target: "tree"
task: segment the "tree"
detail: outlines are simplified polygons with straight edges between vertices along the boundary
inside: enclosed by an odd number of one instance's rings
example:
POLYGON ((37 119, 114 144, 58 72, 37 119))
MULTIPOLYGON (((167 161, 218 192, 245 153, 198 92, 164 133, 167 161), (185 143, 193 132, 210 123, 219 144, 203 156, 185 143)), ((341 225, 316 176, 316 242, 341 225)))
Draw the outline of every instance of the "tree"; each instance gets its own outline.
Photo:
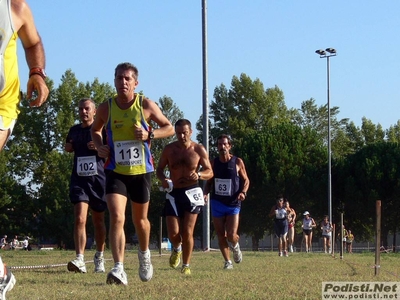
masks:
MULTIPOLYGON (((300 109, 290 111, 292 122, 302 128, 309 127, 316 131, 317 135, 317 138, 323 140, 326 146, 328 143, 328 109, 327 104, 318 107, 315 103, 315 99, 312 98, 302 102, 300 109)), ((331 122, 330 127, 331 145, 332 157, 337 158, 342 157, 350 153, 354 153, 351 135, 348 135, 347 131, 349 124, 349 120, 345 118, 338 121, 337 117, 339 113, 339 107, 331 107, 330 112, 331 122)))
POLYGON ((400 141, 400 120, 394 125, 390 126, 388 130, 386 130, 386 133, 387 141, 390 142, 394 143, 395 142, 399 143, 400 141))
MULTIPOLYGON (((214 89, 214 100, 210 105, 210 145, 215 145, 217 137, 222 133, 229 134, 235 139, 235 143, 239 144, 240 140, 248 138, 257 132, 262 131, 276 124, 290 120, 289 119, 288 111, 284 102, 283 92, 276 86, 265 90, 262 82, 258 79, 253 80, 243 72, 239 77, 233 76, 229 90, 222 84, 214 89)), ((202 142, 202 117, 197 123, 198 134, 197 139, 202 142)), ((215 146, 210 149, 210 153, 215 153, 215 146)))
POLYGON ((382 241, 386 247, 389 232, 396 233, 398 229, 397 213, 400 208, 400 147, 398 143, 382 142, 378 143, 373 143, 364 147, 359 151, 341 162, 338 169, 336 190, 341 203, 336 203, 337 207, 343 206, 345 213, 345 218, 348 225, 354 232, 360 232, 356 235, 363 240, 370 240, 373 236, 373 230, 375 223, 375 206, 376 200, 382 200, 382 241))
POLYGON ((316 214, 323 212, 319 199, 324 190, 327 182, 319 180, 325 171, 320 168, 326 162, 326 154, 322 142, 318 140, 316 131, 308 127, 303 129, 288 122, 276 125, 256 134, 250 139, 245 140, 241 146, 235 148, 235 153, 245 161, 248 174, 251 174, 251 185, 249 195, 243 204, 241 226, 241 230, 253 237, 255 251, 258 246, 258 240, 262 238, 266 231, 272 232, 272 223, 266 220, 268 214, 276 199, 279 194, 285 195, 296 209, 308 210, 312 206, 316 214))
POLYGON ((385 135, 385 133, 380 124, 376 125, 372 123, 373 122, 369 120, 364 117, 363 119, 362 117, 362 122, 361 131, 364 138, 365 144, 366 145, 384 141, 385 135))

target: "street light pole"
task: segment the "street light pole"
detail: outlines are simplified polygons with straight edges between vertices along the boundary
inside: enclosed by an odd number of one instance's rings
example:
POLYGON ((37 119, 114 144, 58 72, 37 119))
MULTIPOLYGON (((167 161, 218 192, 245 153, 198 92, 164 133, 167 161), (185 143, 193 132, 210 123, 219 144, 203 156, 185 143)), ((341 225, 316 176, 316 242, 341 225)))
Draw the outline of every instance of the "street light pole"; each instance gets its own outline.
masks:
MULTIPOLYGON (((202 0, 202 40, 203 74, 203 125, 203 143, 208 155, 209 151, 209 130, 208 123, 209 119, 208 110, 208 66, 207 43, 207 0, 202 0)), ((209 203, 203 207, 203 250, 209 251, 210 247, 210 203, 209 203)))
POLYGON ((322 58, 327 58, 327 98, 328 120, 328 209, 329 219, 331 223, 333 222, 332 217, 332 189, 331 166, 331 126, 330 103, 330 57, 336 56, 337 52, 334 48, 328 48, 324 50, 316 50, 315 52, 322 58))

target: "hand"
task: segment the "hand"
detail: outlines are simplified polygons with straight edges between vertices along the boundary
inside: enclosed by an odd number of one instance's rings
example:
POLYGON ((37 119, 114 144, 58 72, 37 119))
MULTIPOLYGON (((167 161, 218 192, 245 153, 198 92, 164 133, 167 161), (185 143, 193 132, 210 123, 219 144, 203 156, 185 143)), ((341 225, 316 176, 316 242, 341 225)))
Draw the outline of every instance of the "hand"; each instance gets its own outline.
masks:
POLYGON ((65 144, 65 151, 69 152, 73 152, 74 151, 73 146, 73 141, 71 140, 65 144))
POLYGON ((105 158, 109 158, 108 157, 110 153, 110 149, 108 145, 103 145, 98 148, 97 149, 99 157, 105 158))
POLYGON ((246 197, 245 196, 242 192, 240 192, 237 198, 239 201, 244 201, 246 197))
POLYGON ((27 86, 27 97, 28 99, 32 99, 33 93, 33 91, 37 91, 37 98, 29 103, 30 107, 40 107, 46 100, 49 94, 49 91, 47 86, 44 80, 40 75, 36 74, 34 74, 29 78, 27 86))
POLYGON ((136 139, 142 141, 144 141, 148 139, 149 137, 149 132, 142 128, 142 127, 135 124, 135 128, 134 133, 136 139))
POLYGON ((169 188, 168 180, 170 179, 166 178, 161 182, 162 187, 165 189, 169 188))
POLYGON ((208 203, 208 194, 204 194, 203 197, 205 205, 208 203))
POLYGON ((191 172, 189 176, 186 178, 191 181, 195 181, 199 180, 200 177, 199 176, 197 172, 191 172))
POLYGON ((97 150, 93 141, 91 141, 87 143, 87 146, 89 150, 97 150))

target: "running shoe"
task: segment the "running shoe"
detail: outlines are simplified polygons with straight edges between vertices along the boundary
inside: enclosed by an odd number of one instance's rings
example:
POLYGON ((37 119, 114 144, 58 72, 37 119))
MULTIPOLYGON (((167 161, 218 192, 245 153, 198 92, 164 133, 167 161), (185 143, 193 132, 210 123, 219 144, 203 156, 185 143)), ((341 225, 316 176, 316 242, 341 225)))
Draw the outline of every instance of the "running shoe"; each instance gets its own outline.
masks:
POLYGON ((233 256, 235 263, 240 263, 242 260, 242 252, 241 252, 239 243, 237 243, 235 247, 231 247, 231 248, 233 252, 233 256))
POLYGON ((293 253, 294 251, 293 250, 293 246, 291 244, 290 248, 290 252, 293 253))
POLYGON ((181 270, 181 273, 185 275, 191 275, 191 271, 189 267, 187 266, 183 266, 181 270))
POLYGON ((111 271, 107 274, 107 278, 106 283, 109 284, 115 284, 119 285, 120 284, 124 285, 128 285, 127 276, 125 272, 122 268, 115 267, 111 269, 111 271))
POLYGON ((175 269, 179 266, 181 259, 182 251, 176 251, 174 248, 171 252, 171 255, 169 261, 170 267, 175 269))
POLYGON ((87 272, 85 262, 76 258, 68 263, 67 267, 70 272, 82 273, 86 273, 87 272))
POLYGON ((284 250, 283 253, 284 256, 287 257, 289 256, 287 250, 284 250))
POLYGON ((94 259, 94 265, 95 267, 94 272, 97 273, 101 273, 105 272, 104 261, 104 257, 97 257, 95 254, 94 259))
POLYGON ((16 280, 10 269, 7 266, 3 265, 4 266, 0 266, 0 267, 4 267, 5 274, 4 275, 1 279, 0 277, 0 300, 5 300, 6 298, 6 293, 11 290, 14 286, 16 282, 16 280))
POLYGON ((231 261, 225 261, 224 264, 224 269, 233 269, 233 265, 231 261))
POLYGON ((139 275, 140 279, 144 282, 146 282, 152 279, 153 273, 153 267, 151 263, 151 255, 149 250, 143 253, 139 249, 138 253, 139 265, 139 275))
POLYGON ((284 253, 280 252, 279 251, 278 256, 283 256, 283 254, 284 253))

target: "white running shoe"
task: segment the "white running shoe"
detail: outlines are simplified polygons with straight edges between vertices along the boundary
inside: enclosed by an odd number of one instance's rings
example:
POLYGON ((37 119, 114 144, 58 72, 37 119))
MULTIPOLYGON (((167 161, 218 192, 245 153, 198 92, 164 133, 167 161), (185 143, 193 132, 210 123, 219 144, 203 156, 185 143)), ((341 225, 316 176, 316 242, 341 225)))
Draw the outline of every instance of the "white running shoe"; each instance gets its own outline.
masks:
POLYGON ((147 252, 142 253, 142 251, 138 249, 139 269, 139 275, 140 279, 144 282, 150 281, 152 279, 153 273, 153 267, 151 263, 151 257, 150 250, 145 251, 147 252))
POLYGON ((67 268, 70 272, 85 273, 87 272, 85 262, 76 258, 68 263, 67 268))
POLYGON ((107 278, 106 283, 109 284, 115 284, 119 285, 120 284, 124 285, 128 285, 127 276, 125 272, 122 268, 115 267, 111 269, 111 271, 107 274, 107 278))
POLYGON ((233 269, 233 265, 231 261, 225 261, 224 264, 224 269, 233 269))
POLYGON ((287 257, 289 256, 287 250, 284 250, 283 253, 284 256, 287 257))
POLYGON ((240 263, 242 260, 242 252, 241 252, 239 243, 237 243, 235 247, 231 246, 232 252, 233 250, 233 256, 235 263, 240 263))
POLYGON ((104 261, 104 257, 97 257, 95 254, 94 259, 94 265, 95 267, 94 272, 97 273, 101 273, 105 272, 104 261))
POLYGON ((291 253, 295 252, 293 250, 293 246, 291 245, 289 250, 290 250, 291 253))
POLYGON ((278 256, 283 256, 283 253, 281 252, 279 252, 278 256))
POLYGON ((14 286, 16 282, 16 280, 10 269, 1 263, 0 267, 3 268, 4 268, 4 275, 1 279, 0 277, 0 300, 5 300, 6 298, 6 293, 11 290, 14 286))

